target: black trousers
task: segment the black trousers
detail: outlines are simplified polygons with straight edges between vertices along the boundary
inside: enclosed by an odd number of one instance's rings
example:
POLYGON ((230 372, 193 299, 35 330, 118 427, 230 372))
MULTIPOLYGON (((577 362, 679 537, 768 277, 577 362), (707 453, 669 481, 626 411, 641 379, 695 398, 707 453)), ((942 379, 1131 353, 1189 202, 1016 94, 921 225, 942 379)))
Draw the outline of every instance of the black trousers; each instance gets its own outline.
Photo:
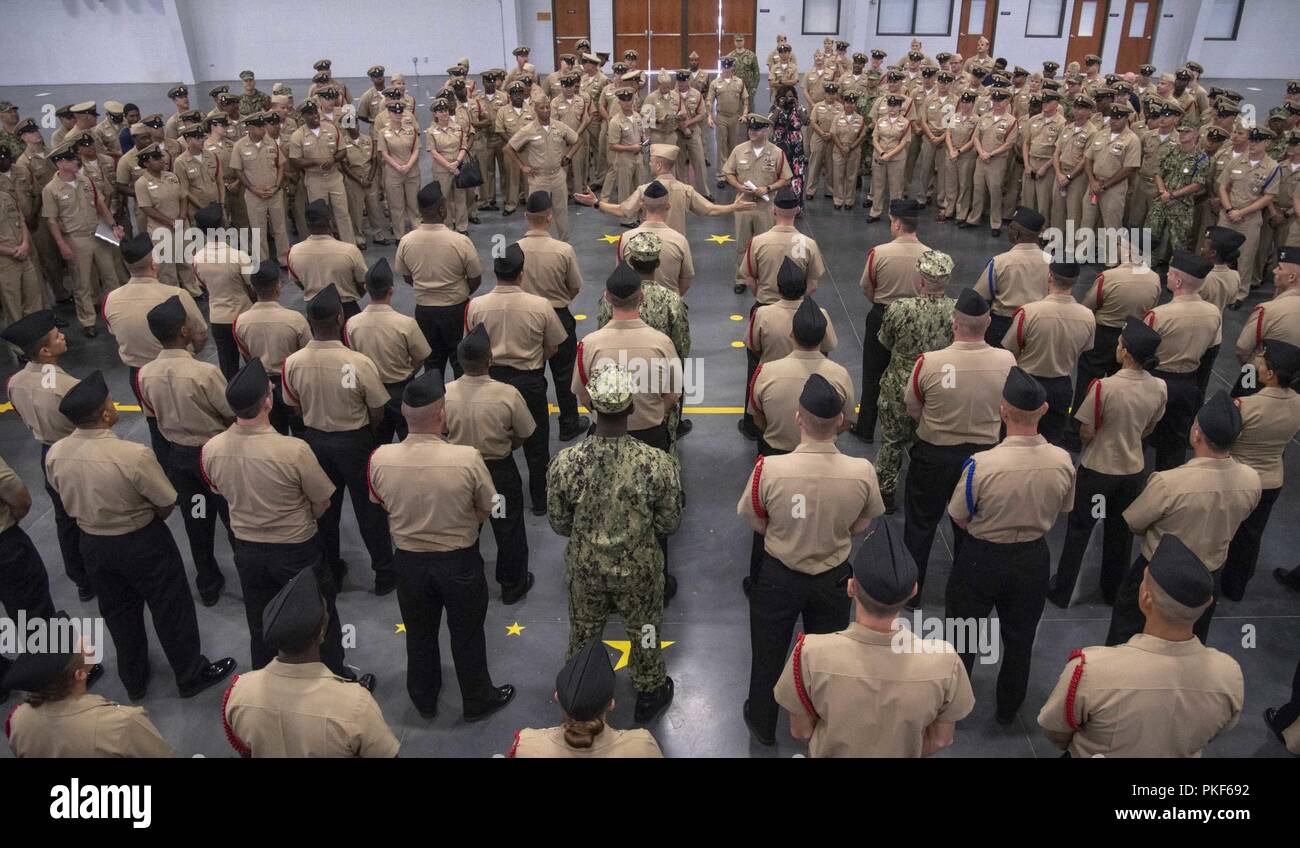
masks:
POLYGON ((55 516, 56 534, 64 565, 65 573, 78 588, 90 586, 90 580, 85 567, 80 548, 80 530, 75 520, 67 512, 61 497, 49 483, 45 470, 44 459, 51 445, 41 444, 41 465, 46 491, 50 498, 55 516))
POLYGON ((407 424, 401 411, 402 397, 405 387, 410 383, 409 379, 385 385, 390 397, 383 410, 383 417, 378 423, 375 442, 377 446, 391 443, 395 434, 399 442, 406 438, 408 431, 407 424))
MULTIPOLYGON (((760 572, 763 560, 766 555, 764 550, 765 539, 763 534, 753 533, 752 538, 750 558, 750 577, 756 579, 760 572)), ((760 434, 757 443, 759 456, 785 455, 791 452, 770 447, 760 434)))
POLYGON ((227 536, 233 549, 234 537, 231 531, 227 503, 223 496, 212 491, 204 479, 199 464, 200 447, 172 444, 169 453, 168 475, 178 494, 177 505, 182 516, 196 572, 196 587, 202 598, 217 593, 224 584, 224 578, 214 555, 214 538, 218 517, 226 528, 227 536))
POLYGON ((853 431, 866 438, 873 438, 877 422, 880 381, 891 357, 891 351, 879 342, 879 334, 886 309, 886 304, 874 303, 865 318, 862 363, 862 386, 859 416, 853 431))
POLYGON ((412 552, 398 549, 394 561, 399 605, 406 631, 408 693, 414 705, 422 712, 435 712, 442 679, 439 634, 444 607, 447 613, 452 655, 465 712, 477 711, 486 707, 492 688, 487 662, 484 624, 488 602, 488 593, 482 559, 476 543, 467 548, 446 552, 412 552))
MULTIPOLYGON (((742 404, 744 411, 742 420, 744 429, 751 434, 757 433, 753 420, 752 414, 749 410, 749 390, 753 382, 755 372, 760 362, 760 357, 746 346, 745 350, 746 360, 746 379, 742 404)), ((752 326, 754 314, 761 303, 755 302, 751 307, 748 314, 750 326, 752 326)))
MULTIPOLYGON (((1145 556, 1139 555, 1125 574, 1115 601, 1105 645, 1110 646, 1122 644, 1144 629, 1145 617, 1138 605, 1139 590, 1149 562, 1145 556)), ((1194 625, 1193 632, 1203 643, 1207 643, 1208 631, 1221 589, 1221 581, 1223 569, 1213 572, 1213 601, 1194 625)))
POLYGON ((832 633, 848 627, 851 603, 846 591, 851 568, 847 562, 816 576, 793 571, 769 554, 765 554, 761 569, 750 595, 751 673, 748 698, 751 721, 767 734, 775 732, 778 708, 772 691, 783 670, 796 622, 802 617, 805 633, 832 633))
POLYGON ((495 581, 504 588, 521 584, 528 572, 529 552, 524 515, 524 504, 522 480, 513 453, 504 457, 484 460, 497 492, 504 500, 504 516, 492 515, 490 521, 497 547, 495 581))
POLYGON ((147 606, 157 635, 181 690, 196 680, 207 660, 202 654, 195 607, 187 583, 183 561, 170 531, 162 520, 156 518, 141 529, 114 537, 81 533, 81 550, 108 630, 114 644, 120 678, 129 694, 145 691, 150 677, 148 638, 143 613, 147 606))
MULTIPOLYGON (((671 438, 666 424, 662 423, 648 428, 644 428, 637 430, 629 430, 627 434, 643 442, 665 452, 669 452, 671 448, 671 438)), ((668 574, 669 567, 668 546, 668 536, 655 536, 662 551, 664 563, 664 574, 668 574)))
POLYGON ((1104 520, 1100 583, 1102 595, 1108 604, 1113 604, 1131 556, 1132 535, 1122 515, 1141 492, 1145 475, 1141 472, 1130 475, 1109 475, 1080 465, 1077 472, 1074 504, 1068 519, 1066 536, 1056 574, 1051 578, 1050 590, 1051 598, 1066 605, 1073 594, 1093 529, 1099 520, 1104 520))
POLYGON ((334 568, 341 561, 339 528, 345 488, 350 498, 360 531, 371 560, 371 565, 377 577, 391 573, 393 549, 386 516, 381 507, 370 501, 366 468, 370 455, 375 447, 374 437, 369 428, 338 432, 327 432, 308 427, 303 436, 336 488, 327 511, 317 519, 319 532, 325 548, 326 560, 334 568))
POLYGON ((991 346, 1001 348, 1003 339, 1013 324, 1013 316, 1003 316, 990 312, 990 323, 985 335, 985 342, 991 346))
POLYGON ((349 319, 363 311, 359 301, 355 300, 342 300, 341 305, 345 323, 349 319))
POLYGON ((269 375, 272 387, 273 404, 269 416, 269 422, 276 431, 284 435, 302 436, 304 426, 301 417, 296 408, 289 405, 284 402, 280 375, 269 375))
POLYGON ((577 347, 576 322, 568 307, 561 307, 554 310, 567 334, 565 341, 561 343, 548 362, 559 411, 559 424, 560 432, 567 435, 577 429, 579 418, 577 398, 571 388, 572 375, 575 367, 577 347))
MULTIPOLYGON (((159 429, 156 418, 146 414, 145 418, 149 433, 151 446, 160 465, 165 469, 168 464, 167 455, 170 444, 162 435, 159 429)), ((131 388, 142 411, 146 411, 138 386, 138 368, 132 366, 128 368, 131 388)))
POLYGON ((336 606, 337 588, 324 558, 324 551, 319 535, 300 543, 278 543, 256 542, 236 539, 234 546, 235 563, 239 576, 250 637, 250 655, 253 668, 262 668, 277 656, 276 648, 266 643, 263 637, 262 617, 266 606, 290 579, 306 568, 313 568, 329 614, 321 655, 322 662, 336 674, 350 678, 353 673, 345 666, 341 626, 336 606))
POLYGON ((1278 708, 1275 718, 1275 726, 1285 729, 1300 719, 1300 662, 1298 662, 1293 678, 1291 688, 1291 698, 1289 702, 1278 708))
MULTIPOLYGON (((945 615, 948 619, 985 619, 993 609, 997 609, 1002 647, 1002 657, 996 688, 996 708, 999 715, 1011 714, 1022 705, 1026 694, 1034 639, 1046 598, 1050 565, 1050 553, 1045 539, 1014 543, 992 543, 967 534, 955 558, 952 573, 947 583, 945 615)), ((968 673, 972 671, 977 654, 969 646, 960 655, 968 673)))
MULTIPOLYGON (((939 523, 960 477, 963 464, 973 453, 993 446, 970 443, 941 446, 917 439, 909 450, 910 464, 904 487, 904 543, 916 564, 918 572, 918 601, 923 588, 930 554, 939 523)), ((953 523, 954 555, 960 537, 966 534, 953 523)))
POLYGON ((431 349, 425 364, 426 368, 444 376, 446 363, 450 363, 455 378, 460 378, 462 371, 456 349, 464 334, 464 325, 467 302, 448 306, 416 306, 414 316, 431 349))
POLYGON ((1280 488, 1263 489, 1259 504, 1239 526, 1231 542, 1223 568, 1221 581, 1222 595, 1234 601, 1241 601, 1247 586, 1255 571, 1261 546, 1262 537, 1272 510, 1280 494, 1280 488))
MULTIPOLYGON (((56 612, 49 590, 48 575, 38 550, 25 532, 19 526, 15 525, 0 533, 0 602, 10 619, 17 619, 20 610, 25 612, 28 619, 48 619, 55 616, 56 612)), ((0 682, 13 662, 0 654, 0 682)))
POLYGON ((1200 363, 1196 372, 1198 389, 1202 398, 1204 397, 1213 371, 1213 366, 1222 344, 1216 344, 1207 349, 1201 358, 1200 363))
POLYGON ((1155 370, 1153 374, 1166 382, 1168 393, 1165 414, 1157 424, 1150 437, 1150 442, 1155 452, 1155 470, 1160 471, 1178 467, 1186 461, 1190 428, 1202 403, 1202 396, 1197 383, 1197 372, 1178 373, 1155 370))
MULTIPOLYGON (((1083 396, 1092 381, 1113 375, 1121 368, 1115 357, 1115 351, 1122 328, 1099 324, 1095 328, 1094 344, 1092 348, 1081 353, 1078 359, 1072 406, 1075 410, 1079 409, 1083 401, 1083 396)), ((1076 439, 1079 431, 1079 423, 1071 417, 1067 424, 1068 432, 1076 439)))
POLYGON ((233 325, 213 323, 210 327, 211 335, 217 351, 219 368, 227 381, 231 380, 238 372, 241 366, 241 356, 233 332, 233 325))
POLYGON ((525 441, 522 447, 528 469, 530 498, 534 506, 546 505, 546 475, 550 460, 549 443, 550 430, 545 369, 525 370, 493 365, 488 371, 492 379, 511 385, 519 391, 535 423, 535 430, 525 441))
POLYGON ((1034 377, 1043 385, 1047 396, 1048 409, 1039 422, 1038 432, 1051 444, 1064 448, 1066 428, 1070 415, 1073 390, 1070 376, 1048 377, 1034 377))

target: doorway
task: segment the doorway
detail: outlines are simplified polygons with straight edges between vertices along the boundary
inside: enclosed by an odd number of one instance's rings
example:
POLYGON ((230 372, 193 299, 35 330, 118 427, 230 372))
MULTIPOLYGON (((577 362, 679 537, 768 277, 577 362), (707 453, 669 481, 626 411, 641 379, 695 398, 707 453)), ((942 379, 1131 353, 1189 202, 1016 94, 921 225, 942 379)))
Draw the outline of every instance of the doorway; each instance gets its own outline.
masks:
POLYGON ((1101 55, 1109 9, 1109 0, 1076 0, 1074 8, 1065 64, 1076 61, 1082 66, 1083 58, 1088 54, 1101 55))
POLYGON ((1151 59, 1156 23, 1159 18, 1161 3, 1157 0, 1127 0, 1122 33, 1119 43, 1115 73, 1120 74, 1136 70, 1140 65, 1148 63, 1151 59))
POLYGON ((966 59, 974 55, 980 38, 985 36, 990 42, 989 56, 994 55, 995 33, 998 14, 998 0, 962 0, 960 23, 956 50, 966 59))
POLYGON ((649 71, 686 68, 689 52, 699 53, 701 68, 716 70, 720 58, 732 51, 732 36, 738 33, 746 36, 746 46, 753 50, 757 0, 625 0, 614 0, 614 58, 619 60, 626 49, 638 51, 640 68, 649 71))

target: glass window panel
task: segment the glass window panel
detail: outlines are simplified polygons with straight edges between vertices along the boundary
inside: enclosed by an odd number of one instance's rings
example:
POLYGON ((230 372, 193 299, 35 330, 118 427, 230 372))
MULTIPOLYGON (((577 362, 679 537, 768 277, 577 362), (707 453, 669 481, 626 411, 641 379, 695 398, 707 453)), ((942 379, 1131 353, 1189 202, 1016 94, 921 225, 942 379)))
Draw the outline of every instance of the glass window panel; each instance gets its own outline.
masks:
POLYGON ((1028 15, 1026 29, 1026 36, 1037 37, 1059 37, 1061 33, 1062 8, 1065 0, 1031 0, 1028 15))
POLYGON ((1097 4, 1096 0, 1080 0, 1080 8, 1078 29, 1075 35, 1085 38, 1093 36, 1096 22, 1097 8, 1097 4))
POLYGON ((1145 36, 1149 6, 1149 2, 1138 2, 1133 5, 1132 15, 1128 35, 1133 38, 1141 38, 1145 36))

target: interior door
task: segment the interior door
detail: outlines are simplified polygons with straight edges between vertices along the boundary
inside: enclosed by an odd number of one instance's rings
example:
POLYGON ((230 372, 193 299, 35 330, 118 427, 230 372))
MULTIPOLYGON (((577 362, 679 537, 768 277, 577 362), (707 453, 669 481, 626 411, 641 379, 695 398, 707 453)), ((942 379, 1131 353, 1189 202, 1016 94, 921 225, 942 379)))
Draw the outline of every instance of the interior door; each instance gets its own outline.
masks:
POLYGON ((615 31, 614 52, 611 62, 622 61, 622 54, 629 49, 636 50, 639 57, 639 66, 644 69, 648 66, 650 21, 649 16, 650 5, 648 0, 615 0, 614 11, 614 27, 615 31))
POLYGON ((649 58, 643 56, 643 65, 648 71, 675 70, 684 65, 686 36, 683 3, 677 2, 651 2, 649 14, 650 27, 649 42, 649 58))
POLYGON ((1077 60, 1082 67, 1083 57, 1089 54, 1102 55, 1102 50, 1108 14, 1109 0, 1075 0, 1074 9, 1066 58, 1066 64, 1077 60))
POLYGON ((576 46, 577 41, 590 36, 589 13, 589 0, 552 0, 552 16, 554 43, 554 67, 558 68, 560 64, 559 56, 564 53, 577 53, 576 46))
POLYGON ((995 33, 998 15, 998 0, 962 0, 960 23, 956 50, 965 58, 969 58, 976 53, 978 42, 981 37, 986 37, 990 43, 990 55, 994 55, 995 33))
MULTIPOLYGON (((718 0, 685 0, 688 35, 686 49, 687 54, 693 51, 699 54, 701 68, 709 70, 718 68, 720 44, 720 5, 718 0)), ((687 67, 685 56, 681 67, 687 67)), ((731 48, 727 46, 724 52, 729 52, 731 48)))
POLYGON ((1156 23, 1160 15, 1161 3, 1157 0, 1127 0, 1123 23, 1123 30, 1120 38, 1115 72, 1121 74, 1136 70, 1141 65, 1151 60, 1156 23))
MULTIPOLYGON (((721 0, 721 18, 720 51, 724 57, 734 49, 734 38, 736 34, 744 35, 746 48, 757 53, 758 49, 755 42, 756 24, 756 0, 721 0)), ((759 65, 763 67, 763 56, 759 56, 759 65)))

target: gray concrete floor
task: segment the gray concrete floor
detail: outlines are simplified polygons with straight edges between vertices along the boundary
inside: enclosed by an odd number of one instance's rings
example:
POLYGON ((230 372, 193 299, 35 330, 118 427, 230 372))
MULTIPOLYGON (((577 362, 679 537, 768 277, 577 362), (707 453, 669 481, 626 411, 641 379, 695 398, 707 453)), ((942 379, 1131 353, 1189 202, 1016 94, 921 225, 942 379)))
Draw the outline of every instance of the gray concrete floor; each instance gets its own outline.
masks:
MULTIPOLYGON (((677 686, 675 702, 651 727, 668 756, 791 756, 803 750, 780 728, 775 750, 753 743, 740 717, 749 672, 748 609, 739 584, 748 567, 749 531, 733 506, 754 461, 754 446, 737 435, 734 413, 689 412, 695 431, 680 443, 690 505, 670 550, 681 590, 665 614, 666 661, 677 686)), ((348 663, 380 676, 376 695, 407 756, 489 756, 506 752, 516 728, 553 726, 560 716, 552 700, 553 682, 567 644, 566 601, 562 585, 563 540, 551 531, 545 518, 526 516, 536 585, 524 602, 502 607, 494 585, 485 627, 493 679, 518 686, 519 696, 506 710, 479 724, 462 723, 454 675, 444 646, 444 690, 437 719, 426 722, 413 710, 404 688, 405 659, 396 597, 376 598, 370 591, 368 561, 349 507, 344 509, 343 556, 353 566, 338 604, 344 623, 356 629, 348 663), (512 623, 524 626, 518 636, 506 634, 512 623)), ((1268 574, 1273 567, 1295 565, 1300 547, 1300 459, 1293 448, 1287 456, 1288 481, 1267 531, 1257 575, 1243 603, 1223 602, 1210 633, 1210 645, 1233 655, 1243 666, 1246 684, 1245 713, 1239 726, 1209 745, 1211 756, 1262 757, 1286 756, 1260 719, 1263 708, 1286 700, 1300 642, 1300 597, 1284 593, 1268 574)), ((978 701, 973 714, 959 725, 956 744, 940 757, 1055 757, 1034 720, 1072 649, 1103 642, 1110 615, 1096 588, 1099 539, 1089 553, 1080 582, 1080 600, 1066 612, 1048 604, 1039 628, 1028 698, 1015 724, 1003 728, 993 721, 994 668, 978 665, 972 679, 978 701)), ((690 294, 694 355, 704 361, 703 407, 736 407, 743 401, 744 354, 733 346, 743 337, 749 300, 730 291, 735 244, 712 244, 707 237, 733 233, 729 218, 692 219, 689 228, 698 277, 690 294)), ((837 326, 841 346, 831 355, 860 382, 862 325, 869 306, 857 285, 869 247, 889 239, 885 223, 865 227, 863 210, 835 212, 819 197, 799 225, 820 243, 829 271, 816 296, 837 326)), ((15 414, 0 412, 0 452, 29 485, 35 505, 23 525, 45 556, 55 602, 75 615, 97 615, 96 604, 81 604, 62 570, 49 502, 40 483, 39 452, 15 414)), ((220 687, 182 703, 170 684, 171 674, 155 644, 153 686, 143 703, 165 737, 184 755, 230 755, 218 718, 220 687)), ((614 219, 581 207, 571 208, 572 236, 584 273, 584 287, 574 305, 580 336, 595 329, 595 306, 613 262, 613 248, 600 237, 621 232, 614 219)), ((247 630, 230 552, 220 537, 217 552, 228 582, 220 604, 197 610, 208 656, 234 655, 248 669, 247 630)), ((990 257, 1007 246, 982 228, 962 231, 923 218, 919 235, 926 244, 952 254, 957 262, 953 292, 971 283, 990 257)), ((164 86, 98 86, 4 90, 25 115, 39 114, 39 104, 89 98, 133 100, 149 111, 171 112, 164 86)), ((85 340, 74 330, 64 364, 74 375, 104 368, 116 400, 134 402, 111 335, 85 340)), ((951 564, 951 539, 945 526, 935 547, 925 612, 942 616, 941 597, 951 564)), ((514 240, 525 231, 522 217, 485 213, 470 234, 485 257, 495 234, 514 240)), ((1231 347, 1248 311, 1225 313, 1225 340, 1211 386, 1227 389, 1237 369, 1231 347)), ((1280 81, 1229 80, 1221 82, 1256 97, 1270 105, 1283 99, 1280 81)), ((615 726, 631 726, 634 692, 624 670, 619 673, 615 726)), ((117 430, 124 437, 147 443, 146 427, 139 413, 124 413, 117 430)), ((109 652, 109 672, 95 690, 111 699, 126 699, 109 652)), ((845 436, 839 448, 849 454, 874 458, 876 448, 845 436)), ((414 307, 410 289, 400 286, 395 304, 409 314, 414 307)), ((1055 560, 1065 529, 1061 520, 1048 537, 1055 560)), ((186 551, 183 525, 175 515, 169 523, 182 551, 186 551)), ((490 569, 496 548, 489 532, 481 546, 490 569)), ((366 261, 393 255, 394 247, 370 247, 366 261)), ((627 638, 614 620, 604 634, 608 640, 627 638)), ((290 286, 284 303, 300 308, 301 296, 290 286)), ((365 80, 347 80, 355 96, 364 90, 365 80)), ((902 511, 887 519, 901 533, 902 511)), ((308 86, 300 80, 291 82, 301 97, 308 86)), ((0 379, 12 373, 12 364, 0 367, 0 379)))

